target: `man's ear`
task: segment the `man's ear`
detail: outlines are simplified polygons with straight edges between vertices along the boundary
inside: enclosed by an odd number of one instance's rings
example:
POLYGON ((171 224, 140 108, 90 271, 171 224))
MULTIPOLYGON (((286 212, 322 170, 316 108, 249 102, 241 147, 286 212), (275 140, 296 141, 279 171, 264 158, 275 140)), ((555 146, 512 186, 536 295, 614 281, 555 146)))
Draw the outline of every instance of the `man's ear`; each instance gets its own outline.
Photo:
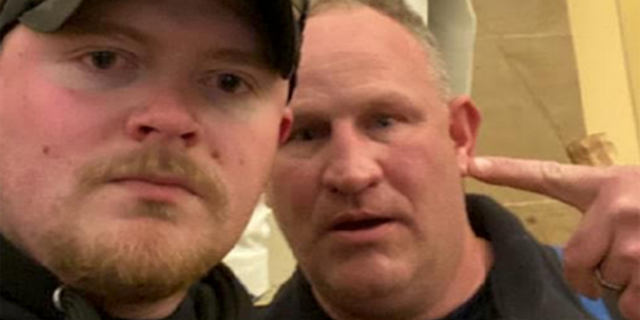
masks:
POLYGON ((289 137, 290 134, 292 129, 293 119, 293 113, 291 107, 287 106, 283 111, 283 114, 281 120, 279 130, 279 145, 281 145, 285 143, 289 137))
POLYGON ((449 129, 451 138, 454 143, 456 154, 456 159, 462 175, 464 176, 468 175, 468 170, 469 162, 474 155, 478 135, 478 131, 481 121, 481 116, 479 111, 470 97, 465 95, 457 97, 449 102, 450 127, 449 129))

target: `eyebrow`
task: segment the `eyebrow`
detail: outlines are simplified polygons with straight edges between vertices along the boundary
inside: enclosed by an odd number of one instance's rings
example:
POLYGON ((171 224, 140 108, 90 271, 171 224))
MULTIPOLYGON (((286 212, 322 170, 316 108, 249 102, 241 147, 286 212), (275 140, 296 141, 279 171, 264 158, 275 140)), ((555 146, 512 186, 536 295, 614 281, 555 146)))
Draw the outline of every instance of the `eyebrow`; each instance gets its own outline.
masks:
MULTIPOLYGON (((414 118, 428 117, 428 113, 424 110, 425 106, 411 98, 401 92, 393 91, 383 91, 372 94, 369 92, 360 94, 356 97, 350 97, 350 101, 353 105, 347 108, 357 108, 362 113, 381 111, 398 112, 402 112, 414 118)), ((295 121, 294 122, 294 127, 296 122, 317 121, 317 120, 324 121, 338 117, 342 114, 337 107, 321 108, 317 109, 313 108, 296 109, 295 103, 293 107, 295 121)), ((312 105, 317 102, 317 99, 312 99, 307 98, 301 101, 300 107, 308 103, 312 105)))
POLYGON ((205 54, 205 59, 241 65, 248 65, 260 69, 269 70, 273 68, 269 63, 266 57, 257 52, 235 48, 222 48, 209 51, 205 54))
POLYGON ((293 123, 294 127, 297 125, 305 125, 310 122, 321 121, 326 121, 334 116, 334 110, 318 109, 306 109, 298 110, 294 107, 293 111, 295 119, 293 123))

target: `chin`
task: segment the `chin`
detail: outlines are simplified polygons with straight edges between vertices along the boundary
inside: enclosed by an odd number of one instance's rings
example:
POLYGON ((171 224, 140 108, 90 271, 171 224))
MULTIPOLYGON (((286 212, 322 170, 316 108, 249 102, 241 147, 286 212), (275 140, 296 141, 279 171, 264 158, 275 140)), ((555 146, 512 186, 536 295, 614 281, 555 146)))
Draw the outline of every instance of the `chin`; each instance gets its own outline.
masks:
POLYGON ((339 292, 346 298, 361 299, 370 299, 383 298, 404 287, 403 284, 410 280, 409 273, 405 266, 387 258, 366 259, 361 257, 348 261, 344 261, 338 265, 334 265, 322 271, 315 279, 326 279, 321 286, 332 291, 339 292))
POLYGON ((47 267, 67 284, 97 298, 102 298, 117 301, 137 302, 158 300, 169 296, 187 288, 208 272, 224 255, 223 243, 212 227, 207 229, 189 230, 184 227, 180 228, 170 223, 153 219, 144 219, 134 222, 125 222, 102 229, 97 226, 79 229, 50 237, 49 252, 46 263, 47 267))

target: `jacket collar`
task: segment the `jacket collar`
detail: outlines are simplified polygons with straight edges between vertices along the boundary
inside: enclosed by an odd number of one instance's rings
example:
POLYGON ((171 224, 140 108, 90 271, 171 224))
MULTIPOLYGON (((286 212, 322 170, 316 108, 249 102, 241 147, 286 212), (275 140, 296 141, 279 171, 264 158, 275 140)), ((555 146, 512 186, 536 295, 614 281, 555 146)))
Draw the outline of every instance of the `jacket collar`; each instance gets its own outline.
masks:
POLYGON ((62 283, 50 272, 13 245, 0 234, 0 294, 3 299, 18 304, 22 307, 35 313, 40 317, 47 319, 63 319, 64 315, 56 309, 53 303, 53 293, 62 283))
POLYGON ((494 256, 494 262, 491 280, 494 302, 500 314, 510 319, 592 319, 583 309, 577 297, 566 282, 562 273, 562 269, 559 259, 552 248, 542 245, 529 233, 515 216, 492 199, 485 196, 475 195, 469 195, 466 199, 469 218, 474 231, 477 235, 490 241, 494 256))

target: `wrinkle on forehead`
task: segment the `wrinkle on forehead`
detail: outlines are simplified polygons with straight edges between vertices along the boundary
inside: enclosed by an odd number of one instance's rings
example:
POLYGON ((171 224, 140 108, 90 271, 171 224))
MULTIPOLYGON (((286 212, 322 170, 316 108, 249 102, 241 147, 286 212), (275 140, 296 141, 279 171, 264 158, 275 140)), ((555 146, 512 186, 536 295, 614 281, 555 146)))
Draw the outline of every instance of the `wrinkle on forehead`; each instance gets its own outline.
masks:
POLYGON ((381 80, 389 76, 387 74, 394 71, 389 65, 388 58, 378 54, 362 52, 364 53, 337 50, 330 52, 326 51, 322 52, 311 52, 307 51, 308 54, 300 70, 300 81, 313 86, 317 86, 321 87, 334 85, 338 83, 352 87, 361 85, 371 81, 381 80), (353 73, 357 71, 357 75, 353 73))
POLYGON ((418 84, 426 87, 433 83, 427 51, 410 33, 397 23, 369 8, 358 8, 356 9, 336 9, 325 12, 310 19, 305 35, 306 39, 303 48, 300 76, 301 91, 307 85, 311 86, 330 87, 332 83, 337 83, 341 86, 360 86, 367 83, 387 81, 393 85, 412 86, 418 84))
POLYGON ((416 37, 400 24, 387 16, 369 7, 359 6, 351 9, 343 8, 336 8, 314 16, 308 21, 305 33, 305 42, 302 50, 310 52, 328 52, 341 51, 347 48, 356 48, 361 52, 372 52, 393 54, 397 58, 427 61, 428 54, 424 46, 416 37))
POLYGON ((379 102, 398 101, 420 105, 422 100, 433 100, 436 96, 435 90, 429 90, 430 77, 428 72, 416 72, 415 67, 410 63, 404 63, 393 60, 398 58, 384 52, 380 53, 372 52, 357 52, 341 50, 309 52, 300 71, 300 81, 298 91, 292 104, 295 109, 308 104, 313 105, 354 105, 375 104, 379 102))

